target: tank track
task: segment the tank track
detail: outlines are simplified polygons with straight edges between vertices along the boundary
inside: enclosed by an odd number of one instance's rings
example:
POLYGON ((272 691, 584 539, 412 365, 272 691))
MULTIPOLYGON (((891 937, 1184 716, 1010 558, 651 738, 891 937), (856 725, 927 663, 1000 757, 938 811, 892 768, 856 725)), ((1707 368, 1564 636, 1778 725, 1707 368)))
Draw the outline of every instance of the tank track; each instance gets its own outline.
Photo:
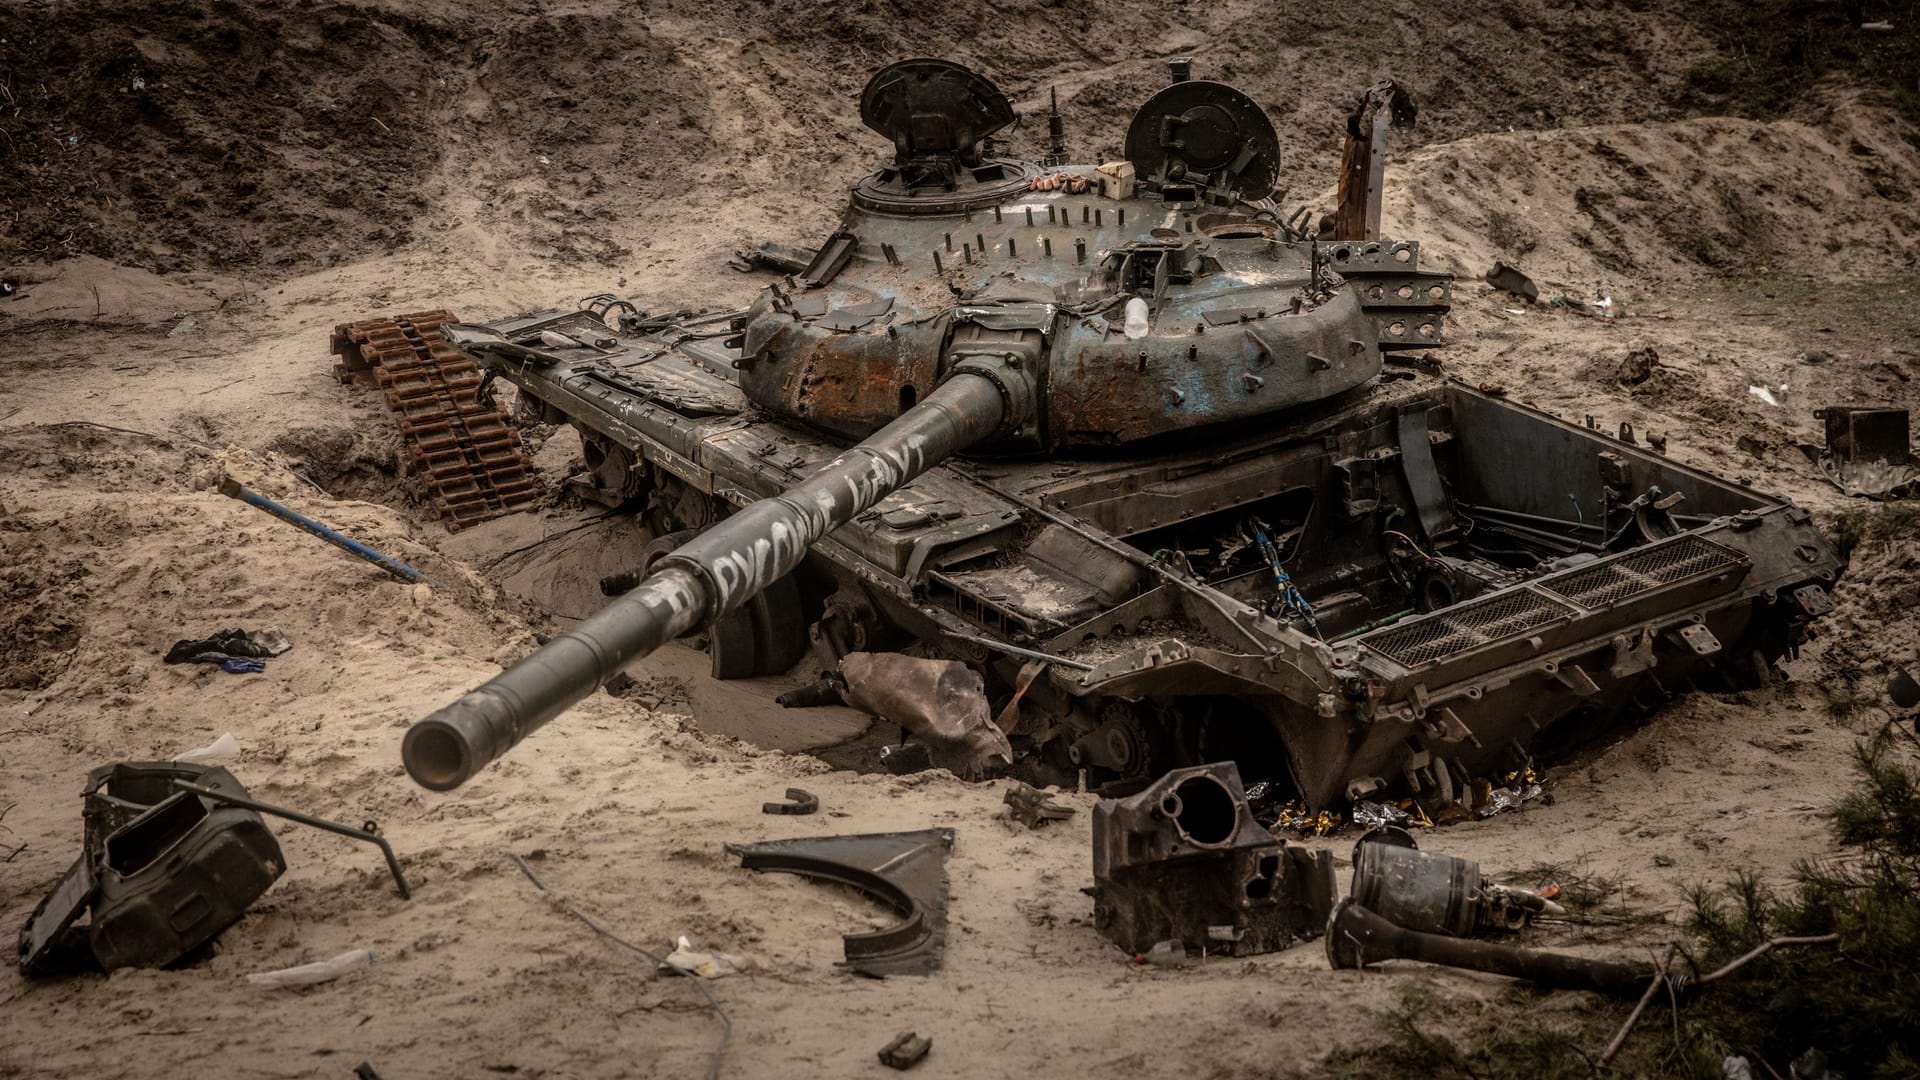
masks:
POLYGON ((337 324, 331 338, 331 352, 342 359, 335 372, 344 382, 367 371, 382 390, 402 434, 413 473, 423 481, 426 495, 452 532, 532 505, 540 494, 519 434, 502 409, 481 398, 483 375, 476 365, 440 339, 439 326, 457 321, 448 311, 438 310, 337 324))

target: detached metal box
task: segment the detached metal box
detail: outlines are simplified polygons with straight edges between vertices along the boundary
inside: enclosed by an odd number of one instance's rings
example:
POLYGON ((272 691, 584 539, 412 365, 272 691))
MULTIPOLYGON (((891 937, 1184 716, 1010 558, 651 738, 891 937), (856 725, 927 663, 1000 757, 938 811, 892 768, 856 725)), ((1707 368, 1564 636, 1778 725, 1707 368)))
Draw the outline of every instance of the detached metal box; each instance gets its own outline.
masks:
POLYGON ((165 966, 206 943, 236 920, 284 872, 284 859, 276 841, 259 814, 173 788, 176 778, 244 797, 245 789, 226 769, 178 763, 117 763, 91 771, 85 793, 86 851, 20 931, 19 960, 23 974, 47 974, 85 966, 88 951, 102 969, 165 966), (92 911, 85 925, 75 925, 89 905, 92 911))
POLYGON ((1834 406, 1816 411, 1824 422, 1827 444, 1831 453, 1840 461, 1865 463, 1879 461, 1895 465, 1905 465, 1911 461, 1909 411, 1904 409, 1872 407, 1834 406))

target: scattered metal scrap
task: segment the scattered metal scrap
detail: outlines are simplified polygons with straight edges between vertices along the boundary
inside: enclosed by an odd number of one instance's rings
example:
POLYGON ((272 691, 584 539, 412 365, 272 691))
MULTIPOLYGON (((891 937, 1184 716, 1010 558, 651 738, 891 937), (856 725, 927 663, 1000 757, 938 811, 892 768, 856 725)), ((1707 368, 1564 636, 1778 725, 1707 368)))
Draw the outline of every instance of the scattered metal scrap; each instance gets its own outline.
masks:
POLYGON ((1622 998, 1638 995, 1638 1003, 1597 1061, 1601 1069, 1618 1053, 1637 1020, 1663 987, 1677 1004, 1777 947, 1837 943, 1838 934, 1772 938, 1710 974, 1675 973, 1671 966, 1677 948, 1670 945, 1661 961, 1651 966, 1578 957, 1464 938, 1481 928, 1515 929, 1534 914, 1565 914, 1548 899, 1526 891, 1481 883, 1478 865, 1468 860, 1417 851, 1409 833, 1390 825, 1365 835, 1354 849, 1355 871, 1351 895, 1339 902, 1328 919, 1325 946, 1331 967, 1356 970, 1381 961, 1403 959, 1507 976, 1558 989, 1586 990, 1622 998))
POLYGON ((1814 411, 1817 419, 1824 421, 1826 448, 1817 461, 1822 474, 1847 495, 1878 500, 1899 499, 1920 492, 1920 469, 1916 468, 1911 449, 1909 412, 1905 409, 1874 407, 1834 406, 1814 411))
POLYGON ((1270 952, 1319 933, 1336 893, 1331 853, 1286 844, 1254 820, 1233 762, 1173 770, 1132 797, 1101 802, 1093 812, 1095 926, 1128 953, 1142 954, 1158 942, 1177 939, 1190 949, 1239 956, 1270 952))
POLYGON ((1920 680, 1916 680, 1905 668, 1896 666, 1890 675, 1887 687, 1888 696, 1896 706, 1904 709, 1920 705, 1920 680))
POLYGON ((438 310, 336 325, 330 340, 331 352, 342 359, 335 372, 344 382, 360 371, 370 373, 382 390, 400 429, 412 469, 423 480, 429 500, 453 532, 531 504, 540 494, 519 435, 504 412, 484 392, 484 377, 475 363, 441 340, 441 325, 455 320, 447 311, 438 310))
POLYGON ((812 258, 812 253, 807 250, 773 241, 764 241, 756 247, 737 249, 728 264, 740 272, 751 272, 757 270, 769 270, 784 274, 799 274, 806 269, 812 258))
POLYGON ((794 873, 834 881, 853 887, 892 907, 902 918, 898 924, 880 931, 844 935, 845 961, 839 965, 875 978, 891 975, 931 973, 941 967, 947 932, 948 880, 944 863, 954 841, 953 829, 941 828, 911 832, 821 837, 726 845, 727 852, 740 856, 746 869, 794 873))
POLYGON ((851 652, 839 662, 846 702, 854 707, 904 727, 929 744, 935 764, 964 775, 978 775, 992 764, 1011 764, 1014 754, 1006 733, 994 723, 981 673, 959 661, 913 657, 898 653, 851 652))
POLYGON ((230 477, 224 477, 219 486, 220 493, 265 511, 380 567, 396 578, 411 583, 424 580, 420 572, 353 539, 312 518, 302 514, 245 487, 230 477))
POLYGON ((1493 266, 1484 276, 1484 280, 1495 287, 1530 302, 1537 302, 1539 298, 1539 289, 1537 284, 1525 273, 1501 261, 1496 261, 1493 266))
POLYGON ((1362 94, 1354 111, 1346 119, 1347 134, 1338 185, 1336 210, 1322 225, 1320 238, 1332 240, 1371 240, 1379 238, 1384 172, 1389 127, 1409 128, 1414 124, 1418 111, 1407 92, 1390 79, 1377 83, 1362 94))
POLYGON ((909 1031, 898 1035, 879 1051, 878 1056, 881 1062, 891 1068, 899 1070, 909 1069, 925 1058, 931 1046, 931 1039, 909 1031))
POLYGON ((1021 822, 1031 829, 1038 829, 1050 821, 1065 820, 1077 813, 1076 808, 1054 802, 1043 792, 1023 782, 1015 781, 1004 794, 1004 801, 1014 819, 1021 822))
POLYGON ((1625 998, 1641 994, 1652 980, 1664 979, 1678 995, 1692 990, 1692 980, 1684 974, 1663 974, 1645 965, 1598 960, 1407 929, 1371 911, 1351 897, 1340 901, 1327 924, 1326 949, 1331 966, 1336 969, 1357 969, 1386 960, 1406 959, 1509 976, 1552 988, 1587 990, 1625 998))
POLYGON ((1386 842, 1368 842, 1377 836, 1372 833, 1356 845, 1350 896, 1355 902, 1404 928, 1465 938, 1482 929, 1517 930, 1538 914, 1565 915, 1564 908, 1534 892, 1483 882, 1479 863, 1462 858, 1418 850, 1405 830, 1390 829, 1386 842))
POLYGON ((819 808, 819 801, 817 797, 803 789, 792 787, 785 789, 785 801, 770 801, 762 803, 762 812, 766 814, 800 816, 816 813, 819 808))
POLYGON ((24 923, 18 938, 18 966, 24 976, 167 965, 207 943, 235 921, 284 871, 285 863, 275 838, 256 812, 230 803, 246 791, 229 771, 220 767, 168 762, 129 762, 105 765, 88 773, 83 809, 85 842, 82 853, 24 923), (194 782, 195 791, 175 791, 178 781, 194 782), (90 914, 84 926, 75 925, 83 914, 90 914))

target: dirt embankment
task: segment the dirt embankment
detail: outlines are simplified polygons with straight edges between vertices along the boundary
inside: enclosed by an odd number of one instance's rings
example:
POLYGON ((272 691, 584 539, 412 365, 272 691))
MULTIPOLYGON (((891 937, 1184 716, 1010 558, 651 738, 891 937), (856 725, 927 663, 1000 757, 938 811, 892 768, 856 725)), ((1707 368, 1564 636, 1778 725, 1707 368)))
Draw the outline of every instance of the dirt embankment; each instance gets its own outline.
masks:
POLYGON ((1015 152, 1039 152, 1047 91, 1058 89, 1075 149, 1116 154, 1130 113, 1165 80, 1165 56, 1192 55, 1198 76, 1244 85, 1274 119, 1282 138, 1283 185, 1296 201, 1327 184, 1337 162, 1342 116, 1367 83, 1390 74, 1413 92, 1423 111, 1408 148, 1497 130, 1541 131, 1758 109, 1758 81, 1792 71, 1791 94, 1770 83, 1763 100, 1772 110, 1800 110, 1821 71, 1898 70, 1905 53, 1846 27, 1825 27, 1813 46, 1803 23, 1728 21, 1680 0, 1593 4, 1539 0, 1361 9, 1321 0, 1277 11, 1257 2, 1088 8, 1025 0, 984 7, 904 0, 886 4, 785 0, 744 9, 672 0, 636 13, 609 0, 522 12, 467 0, 402 5, 42 0, 0 10, 0 135, 11 167, 0 175, 0 267, 88 254, 155 270, 218 269, 272 278, 444 237, 471 223, 552 259, 612 265, 650 248, 667 220, 690 219, 725 243, 771 226, 786 239, 813 239, 827 229, 777 224, 795 210, 830 216, 848 175, 877 150, 848 105, 878 65, 907 55, 946 55, 990 74, 1026 116, 1011 135, 1015 152), (777 214, 735 212, 745 191, 777 214))

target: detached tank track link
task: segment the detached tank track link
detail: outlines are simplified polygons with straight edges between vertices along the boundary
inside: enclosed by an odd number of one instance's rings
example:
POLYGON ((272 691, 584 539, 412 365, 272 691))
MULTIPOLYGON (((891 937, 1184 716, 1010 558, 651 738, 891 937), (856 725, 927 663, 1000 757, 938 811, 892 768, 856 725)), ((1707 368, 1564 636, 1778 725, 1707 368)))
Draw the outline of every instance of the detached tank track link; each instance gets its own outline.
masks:
POLYGON ((335 371, 345 382, 358 372, 370 372, 382 391, 401 431, 413 472, 422 479, 429 499, 453 532, 532 504, 540 493, 519 435, 503 410, 480 397, 483 375, 477 365, 440 339, 439 326, 457 320, 447 311, 437 310, 336 325, 331 338, 331 352, 343 359, 335 371))

